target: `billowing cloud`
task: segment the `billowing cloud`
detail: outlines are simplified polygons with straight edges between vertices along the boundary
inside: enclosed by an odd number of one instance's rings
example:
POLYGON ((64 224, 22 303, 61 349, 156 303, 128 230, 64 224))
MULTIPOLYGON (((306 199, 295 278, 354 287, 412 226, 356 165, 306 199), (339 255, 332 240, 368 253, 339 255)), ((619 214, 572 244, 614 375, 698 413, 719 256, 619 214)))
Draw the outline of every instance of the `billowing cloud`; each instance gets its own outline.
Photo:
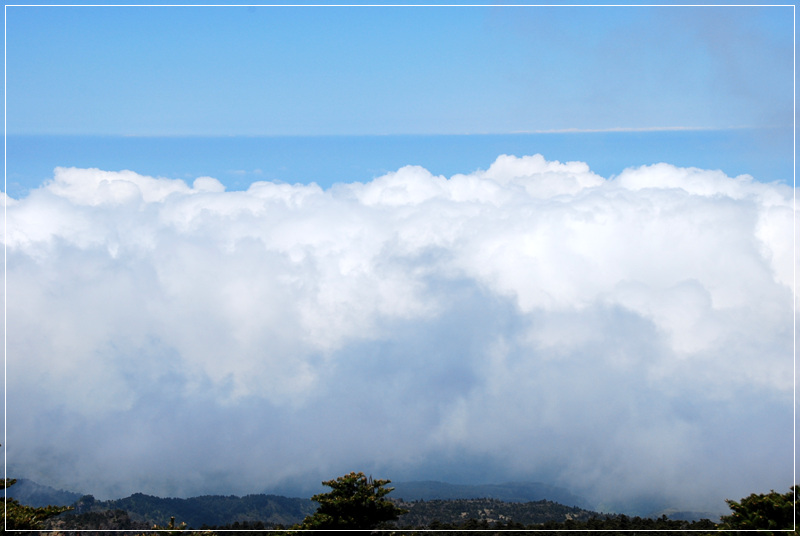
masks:
POLYGON ((445 178, 411 165, 368 182, 319 186, 255 182, 245 191, 228 191, 213 177, 184 181, 91 169, 57 168, 51 181, 21 199, 7 198, 7 276, 8 456, 12 472, 51 484, 107 496, 143 491, 157 494, 244 493, 336 476, 348 470, 370 470, 392 479, 546 480, 585 495, 599 507, 612 508, 646 499, 685 508, 724 509, 723 499, 792 485, 793 188, 713 171, 659 164, 629 169, 612 179, 599 176, 582 163, 502 155, 487 169, 445 178))

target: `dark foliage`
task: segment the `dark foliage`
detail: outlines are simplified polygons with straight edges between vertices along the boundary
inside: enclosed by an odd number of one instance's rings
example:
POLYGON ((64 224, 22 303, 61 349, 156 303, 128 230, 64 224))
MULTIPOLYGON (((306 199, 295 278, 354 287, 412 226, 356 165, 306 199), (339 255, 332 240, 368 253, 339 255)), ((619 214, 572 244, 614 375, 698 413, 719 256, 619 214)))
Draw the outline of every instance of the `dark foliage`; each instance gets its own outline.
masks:
POLYGON ((598 513, 575 507, 571 507, 545 500, 523 503, 502 501, 495 499, 475 499, 416 501, 411 502, 393 501, 399 506, 409 511, 401 516, 397 523, 398 527, 419 527, 429 525, 434 522, 456 524, 462 523, 470 519, 487 522, 491 524, 513 521, 527 525, 552 521, 563 521, 567 519, 587 520, 598 513))
MULTIPOLYGON (((56 516, 72 508, 64 506, 54 506, 34 507, 22 505, 15 499, 6 497, 4 500, 3 521, 5 529, 20 531, 27 533, 38 530, 43 528, 43 523, 48 519, 56 516)), ((2 479, 2 489, 6 489, 16 483, 16 479, 2 479)))
POLYGON ((280 496, 259 494, 241 497, 231 496, 202 496, 185 499, 177 498, 161 498, 138 493, 126 498, 107 501, 97 501, 91 496, 82 497, 75 505, 76 514, 109 510, 123 510, 128 512, 132 521, 144 523, 149 527, 156 525, 166 526, 172 516, 180 520, 192 528, 203 526, 222 526, 240 522, 255 522, 260 521, 266 524, 280 524, 288 526, 299 522, 315 510, 315 503, 309 499, 289 498, 280 496))
MULTIPOLYGON (((451 536, 461 534, 467 535, 476 530, 501 533, 505 535, 528 534, 532 531, 545 536, 563 536, 565 530, 575 531, 571 534, 597 534, 628 536, 651 534, 658 534, 662 531, 669 530, 674 534, 695 535, 716 532, 716 524, 708 520, 692 522, 673 520, 664 517, 656 519, 624 516, 624 515, 602 516, 598 516, 585 520, 579 521, 571 519, 561 522, 552 521, 538 524, 525 524, 514 521, 491 522, 487 519, 470 519, 455 523, 432 522, 426 527, 416 527, 417 530, 429 529, 426 535, 451 536)), ((412 534, 414 530, 402 530, 402 534, 412 534)))
MULTIPOLYGON (((630 536, 668 531, 688 535, 744 535, 743 530, 758 530, 767 535, 784 533, 792 530, 797 511, 795 496, 800 487, 794 485, 788 493, 753 494, 739 501, 727 500, 732 513, 722 517, 719 524, 707 519, 692 521, 668 518, 665 514, 657 518, 598 513, 546 500, 527 502, 507 502, 492 498, 418 501, 387 498, 389 480, 375 480, 360 473, 353 473, 322 483, 331 488, 330 492, 316 495, 309 499, 295 499, 272 495, 224 496, 205 496, 188 499, 164 499, 138 493, 126 498, 113 501, 97 501, 90 495, 82 496, 72 507, 58 506, 34 507, 21 505, 13 498, 6 499, 6 522, 8 529, 30 534, 44 530, 63 531, 98 530, 99 534, 120 535, 122 530, 131 535, 168 534, 176 536, 213 536, 216 532, 234 535, 266 530, 279 530, 286 534, 299 534, 298 529, 323 532, 333 529, 387 529, 396 534, 418 534, 465 535, 480 531, 522 535, 535 531, 540 534, 557 536, 566 531, 579 533, 630 536), (184 521, 175 524, 176 517, 184 521)), ((11 486, 16 480, 4 480, 3 487, 11 486)))
POLYGON ((415 481, 395 484, 393 496, 408 502, 419 501, 490 498, 506 502, 519 502, 524 503, 545 500, 553 501, 560 504, 585 508, 589 507, 588 501, 583 498, 573 494, 563 488, 536 482, 510 482, 502 484, 468 485, 447 483, 435 481, 415 481))
MULTIPOLYGON (((252 533, 252 531, 266 531, 285 530, 285 526, 281 524, 277 524, 265 523, 260 521, 252 522, 245 521, 241 522, 236 522, 220 526, 214 525, 204 525, 200 527, 200 531, 210 531, 215 534, 224 532, 224 536, 246 536, 252 533)), ((272 533, 276 535, 281 533, 272 533)))
POLYGON ((789 529, 794 529, 795 516, 800 512, 795 502, 795 494, 800 490, 800 486, 795 485, 786 494, 780 494, 774 491, 767 494, 752 494, 740 501, 726 500, 733 513, 721 518, 720 528, 739 534, 735 529, 750 530, 754 529, 776 531, 785 531, 789 529))
POLYGON ((44 525, 44 529, 63 531, 82 530, 91 529, 110 532, 101 532, 92 534, 116 534, 110 531, 128 530, 140 532, 152 528, 152 525, 144 522, 137 522, 131 519, 128 512, 118 509, 114 510, 97 511, 80 513, 67 513, 48 520, 44 525))
POLYGON ((39 484, 31 480, 25 479, 17 479, 16 484, 11 488, 7 492, 8 497, 12 497, 21 504, 36 507, 42 507, 51 505, 64 506, 68 506, 74 503, 81 497, 80 493, 62 490, 39 484))
POLYGON ((319 504, 317 511, 305 519, 299 528, 319 530, 334 529, 373 529, 395 519, 407 512, 384 497, 394 489, 384 487, 390 480, 375 480, 360 473, 351 472, 334 480, 321 482, 331 488, 331 492, 315 495, 311 498, 319 504))

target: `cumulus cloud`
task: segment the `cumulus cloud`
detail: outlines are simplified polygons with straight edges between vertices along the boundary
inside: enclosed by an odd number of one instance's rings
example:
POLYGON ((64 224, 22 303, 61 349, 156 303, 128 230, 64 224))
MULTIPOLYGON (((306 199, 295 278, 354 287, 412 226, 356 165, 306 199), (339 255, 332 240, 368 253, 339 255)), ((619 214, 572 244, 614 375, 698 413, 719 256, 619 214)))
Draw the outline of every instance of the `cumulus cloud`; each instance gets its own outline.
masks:
POLYGON ((227 191, 215 178, 199 177, 193 183, 97 169, 56 168, 53 179, 21 199, 6 198, 8 397, 8 453, 11 469, 45 482, 108 496, 140 491, 163 494, 250 493, 302 479, 330 478, 349 470, 373 469, 390 478, 510 480, 543 479, 567 487, 610 509, 647 496, 679 507, 724 508, 724 499, 791 485, 793 252, 792 187, 711 171, 660 164, 628 169, 612 179, 596 175, 584 163, 502 155, 486 169, 444 178, 412 165, 367 182, 320 186, 255 182, 245 191, 227 191))

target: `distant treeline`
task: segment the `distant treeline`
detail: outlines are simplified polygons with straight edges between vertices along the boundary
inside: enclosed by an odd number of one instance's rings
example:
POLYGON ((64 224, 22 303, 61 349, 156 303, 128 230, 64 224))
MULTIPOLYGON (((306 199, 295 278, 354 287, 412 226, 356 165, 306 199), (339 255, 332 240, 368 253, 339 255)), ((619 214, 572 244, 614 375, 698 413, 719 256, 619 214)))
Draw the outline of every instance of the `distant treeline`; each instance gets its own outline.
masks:
MULTIPOLYGON (((608 535, 625 535, 630 536, 658 531, 672 531, 676 534, 695 535, 701 530, 707 534, 718 533, 718 525, 709 520, 703 520, 690 522, 669 519, 664 516, 658 519, 630 517, 623 515, 592 516, 584 521, 570 520, 561 522, 551 521, 539 524, 528 524, 512 521, 492 521, 474 518, 462 519, 457 522, 442 522, 435 520, 430 523, 410 527, 400 522, 383 527, 391 534, 400 535, 418 534, 447 536, 474 534, 474 531, 486 531, 504 535, 518 535, 529 534, 534 529, 538 534, 563 536, 563 530, 597 532, 608 535)), ((260 523, 237 523, 231 525, 207 527, 200 527, 204 530, 221 531, 230 536, 246 536, 249 531, 283 527, 270 527, 260 523)), ((443 502, 462 503, 463 499, 443 502)), ((450 506, 458 508, 455 504, 450 506)))
MULTIPOLYGON (((511 534, 532 531, 553 535, 562 531, 627 535, 666 531, 685 533, 739 535, 742 530, 762 530, 767 535, 791 531, 799 511, 795 497, 800 488, 793 486, 788 493, 753 494, 738 501, 727 500, 731 513, 714 521, 707 519, 691 521, 658 517, 633 517, 620 514, 604 514, 547 500, 523 502, 508 502, 493 498, 407 501, 387 498, 389 480, 375 480, 361 473, 352 472, 334 480, 323 482, 332 491, 315 495, 310 499, 289 498, 275 495, 221 496, 204 496, 187 499, 159 498, 138 493, 124 499, 97 502, 91 495, 82 496, 72 507, 52 506, 37 508, 21 505, 14 499, 6 499, 6 521, 12 529, 71 531, 92 530, 129 532, 140 535, 163 529, 188 536, 247 533, 262 530, 276 530, 286 534, 295 534, 307 529, 320 533, 330 529, 376 529, 401 534, 466 534, 477 531, 511 534)), ((8 478, 3 484, 6 489, 17 481, 8 478)))
POLYGON ((212 495, 189 498, 161 498, 140 493, 125 498, 100 502, 90 495, 84 496, 72 505, 74 509, 50 521, 59 525, 52 528, 62 530, 76 530, 82 528, 92 528, 89 520, 98 520, 97 515, 109 511, 121 511, 127 513, 127 518, 119 516, 104 520, 105 525, 115 525, 117 529, 140 528, 151 528, 155 525, 166 526, 172 517, 192 528, 212 525, 217 526, 228 525, 237 522, 261 522, 269 526, 289 526, 300 521, 315 511, 317 505, 309 499, 291 498, 274 495, 257 494, 241 497, 212 495))
MULTIPOLYGON (((172 517, 187 524, 187 528, 198 530, 240 531, 287 529, 315 510, 315 503, 309 500, 267 495, 252 495, 244 497, 208 496, 185 499, 166 499, 140 494, 135 494, 128 498, 110 501, 97 501, 88 495, 75 503, 75 509, 48 521, 47 528, 58 530, 78 530, 85 529, 146 531, 156 525, 165 526, 172 517)), ((528 529, 612 531, 623 530, 714 530, 716 524, 708 520, 693 522, 671 520, 665 517, 655 519, 602 514, 545 500, 525 503, 499 501, 495 499, 458 499, 454 500, 414 501, 391 500, 409 512, 390 525, 405 534, 419 530, 441 530, 453 535, 453 530, 524 530, 528 529)))
POLYGON ((456 525, 464 523, 469 520, 485 522, 491 525, 513 521, 526 525, 537 524, 551 521, 580 520, 585 521, 600 514, 589 510, 567 506, 551 501, 545 500, 530 502, 506 502, 489 498, 470 499, 418 501, 411 502, 389 499, 400 507, 409 511, 402 515, 396 523, 398 527, 410 528, 430 526, 434 523, 456 525))

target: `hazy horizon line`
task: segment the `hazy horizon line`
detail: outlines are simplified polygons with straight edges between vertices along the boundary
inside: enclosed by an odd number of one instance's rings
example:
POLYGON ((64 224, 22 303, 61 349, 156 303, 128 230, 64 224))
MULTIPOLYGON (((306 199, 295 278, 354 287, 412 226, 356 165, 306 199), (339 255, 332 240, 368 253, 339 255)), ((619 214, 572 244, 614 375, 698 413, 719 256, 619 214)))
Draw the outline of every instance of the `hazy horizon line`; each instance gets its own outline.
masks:
POLYGON ((763 130, 785 128, 793 128, 793 125, 741 125, 739 126, 671 126, 583 128, 576 127, 547 129, 520 130, 505 132, 465 132, 435 133, 344 133, 270 134, 266 133, 254 134, 221 134, 167 133, 138 134, 122 133, 55 133, 51 132, 29 133, 5 133, 5 137, 77 137, 120 138, 290 138, 381 137, 425 137, 448 136, 501 136, 535 134, 573 134, 612 133, 718 131, 745 130, 763 130))

